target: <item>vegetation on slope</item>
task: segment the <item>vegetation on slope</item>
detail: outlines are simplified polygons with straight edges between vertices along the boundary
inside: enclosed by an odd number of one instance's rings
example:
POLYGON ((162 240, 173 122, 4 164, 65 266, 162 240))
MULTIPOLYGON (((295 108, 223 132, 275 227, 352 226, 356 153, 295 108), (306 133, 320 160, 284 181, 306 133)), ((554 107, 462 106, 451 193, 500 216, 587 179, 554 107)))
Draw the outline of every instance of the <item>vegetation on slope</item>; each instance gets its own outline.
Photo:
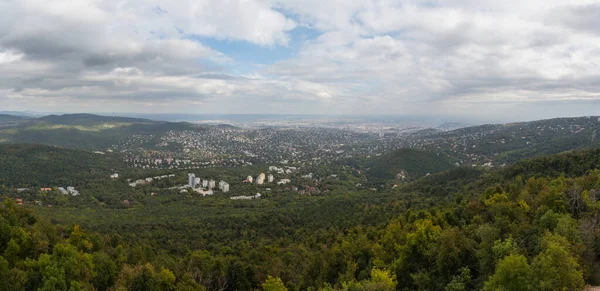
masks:
POLYGON ((92 183, 100 178, 105 178, 122 164, 114 154, 102 155, 89 152, 41 145, 19 144, 1 144, 0 149, 0 185, 8 187, 48 187, 60 185, 65 186, 79 186, 85 183, 92 183))
POLYGON ((192 124, 183 122, 175 123, 134 118, 101 116, 89 114, 68 114, 64 115, 51 115, 21 123, 0 131, 0 142, 41 144, 83 149, 105 149, 119 141, 126 140, 136 134, 163 134, 171 130, 203 130, 203 128, 192 124))
POLYGON ((146 197, 143 203, 129 209, 73 208, 67 207, 33 208, 54 224, 7 200, 0 209, 0 276, 9 279, 2 282, 9 290, 56 289, 204 290, 442 290, 580 290, 585 283, 600 284, 600 188, 599 151, 591 150, 529 160, 500 171, 482 171, 460 168, 432 175, 392 190, 374 192, 352 188, 356 180, 339 181, 336 189, 323 196, 293 196, 288 193, 270 195, 267 199, 252 201, 231 201, 222 196, 199 199, 189 195, 166 194, 146 197))
POLYGON ((454 168, 454 166, 448 158, 431 152, 408 148, 403 148, 384 155, 367 158, 359 158, 349 161, 349 164, 363 170, 369 179, 374 182, 392 180, 397 179, 397 174, 405 171, 407 180, 422 177, 429 173, 435 173, 454 168))

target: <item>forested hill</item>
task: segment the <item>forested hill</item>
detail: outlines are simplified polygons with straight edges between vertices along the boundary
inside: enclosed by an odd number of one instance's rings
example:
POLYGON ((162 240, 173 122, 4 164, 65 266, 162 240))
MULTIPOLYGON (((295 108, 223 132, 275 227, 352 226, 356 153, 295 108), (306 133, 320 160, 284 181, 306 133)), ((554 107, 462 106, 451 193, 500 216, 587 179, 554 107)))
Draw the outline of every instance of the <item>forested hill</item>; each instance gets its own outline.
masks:
POLYGON ((476 126, 447 131, 437 131, 427 130, 419 131, 399 142, 403 147, 418 148, 442 154, 453 158, 463 165, 480 165, 490 162, 496 166, 513 163, 525 159, 539 156, 550 155, 572 150, 600 147, 600 142, 596 136, 600 128, 600 117, 594 116, 587 117, 567 118, 560 118, 527 122, 476 126))
POLYGON ((7 122, 20 121, 24 119, 26 119, 25 118, 21 116, 17 116, 5 114, 0 114, 0 124, 4 122, 7 122))
POLYGON ((216 195, 209 197, 165 193, 154 196, 140 191, 135 198, 146 203, 126 209, 63 207, 20 206, 8 199, 0 208, 0 290, 69 290, 321 290, 583 290, 585 284, 600 285, 600 150, 588 150, 526 160, 500 170, 485 170, 462 167, 432 175, 400 187, 375 192, 354 187, 354 178, 348 177, 331 185, 331 191, 317 197, 287 193, 266 195, 263 200, 235 201, 216 195))
POLYGON ((89 183, 93 180, 106 177, 122 167, 122 163, 118 157, 112 154, 98 154, 85 151, 68 149, 49 146, 25 144, 2 144, 0 148, 0 186, 5 186, 13 188, 22 187, 35 187, 76 186, 89 183))
POLYGON ((137 134, 161 135, 171 130, 182 130, 203 131, 205 127, 183 122, 173 122, 157 121, 135 118, 102 116, 90 114, 67 114, 63 115, 51 115, 38 118, 34 118, 12 124, 12 126, 0 128, 0 142, 9 143, 31 143, 92 150, 105 149, 120 141, 126 140, 137 134))
POLYGON ((134 118, 111 116, 104 116, 92 114, 65 114, 63 115, 50 115, 38 118, 39 121, 47 122, 52 124, 75 125, 93 125, 109 123, 157 123, 154 121, 146 119, 134 118))
POLYGON ((407 181, 430 174, 439 172, 455 168, 452 162, 445 156, 441 156, 435 153, 416 149, 404 148, 380 156, 362 157, 349 160, 348 164, 354 166, 363 171, 370 181, 374 183, 392 180, 402 180, 401 175, 407 181))

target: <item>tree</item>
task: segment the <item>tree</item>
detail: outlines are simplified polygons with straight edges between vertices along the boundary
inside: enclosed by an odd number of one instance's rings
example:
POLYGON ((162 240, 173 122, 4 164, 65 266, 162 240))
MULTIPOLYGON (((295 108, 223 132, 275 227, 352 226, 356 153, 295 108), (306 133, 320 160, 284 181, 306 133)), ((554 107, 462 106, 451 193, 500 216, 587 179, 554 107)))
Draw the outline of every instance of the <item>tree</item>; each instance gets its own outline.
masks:
POLYGON ((371 279, 363 284, 365 286, 365 290, 390 291, 395 290, 397 284, 395 275, 391 274, 390 271, 382 269, 373 268, 371 272, 371 279))
POLYGON ((10 285, 8 278, 10 278, 10 271, 8 267, 8 262, 4 258, 0 256, 0 278, 4 278, 0 281, 0 291, 5 291, 11 290, 10 285))
POLYGON ((580 269, 579 265, 566 246, 570 245, 566 239, 560 236, 547 233, 542 241, 543 251, 535 257, 532 263, 532 283, 535 290, 582 290, 584 286, 583 273, 580 269))
POLYGON ((484 290, 489 291, 495 290, 518 291, 524 291, 528 290, 529 286, 528 282, 531 275, 531 268, 527 262, 527 258, 521 255, 515 254, 511 254, 500 260, 497 265, 495 274, 491 276, 484 286, 484 290))
POLYGON ((92 281, 93 285, 100 291, 106 290, 113 285, 116 279, 117 273, 117 267, 116 265, 107 254, 103 252, 93 254, 93 261, 95 268, 95 275, 92 281))
POLYGON ((269 275, 265 282, 262 285, 263 290, 266 291, 286 291, 288 290, 283 283, 281 279, 277 277, 273 277, 269 275))

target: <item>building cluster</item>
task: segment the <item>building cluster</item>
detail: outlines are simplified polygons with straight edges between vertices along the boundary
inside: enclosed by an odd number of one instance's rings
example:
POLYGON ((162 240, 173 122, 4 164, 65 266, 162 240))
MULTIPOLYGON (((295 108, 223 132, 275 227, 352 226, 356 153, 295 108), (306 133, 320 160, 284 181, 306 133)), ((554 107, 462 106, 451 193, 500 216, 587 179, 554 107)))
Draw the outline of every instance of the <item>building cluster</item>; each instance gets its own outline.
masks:
POLYGON ((246 183, 252 183, 255 181, 257 185, 262 185, 266 183, 271 183, 274 181, 274 177, 272 174, 266 175, 264 173, 260 173, 255 180, 250 174, 243 182, 246 183))
MULTIPOLYGON (((194 173, 188 173, 188 182, 187 187, 194 189, 199 193, 203 195, 212 195, 214 190, 217 186, 216 180, 210 179, 205 179, 198 177, 196 177, 194 173)), ((230 187, 228 183, 222 180, 218 184, 218 189, 225 193, 230 191, 230 187)))
POLYGON ((259 193, 256 194, 252 196, 233 196, 229 198, 232 200, 244 200, 259 199, 262 195, 259 193))
POLYGON ((133 182, 130 181, 128 178, 129 186, 134 187, 138 186, 136 185, 141 185, 150 183, 157 180, 161 180, 163 179, 175 177, 175 174, 170 174, 166 175, 152 177, 148 177, 143 179, 139 179, 133 182))
MULTIPOLYGON (((230 167, 246 166, 258 163, 288 163, 299 166, 312 165, 321 165, 357 156, 382 153, 397 145, 397 135, 382 137, 380 133, 355 131, 336 128, 308 127, 281 127, 279 128, 233 128, 229 129, 213 128, 198 130, 172 130, 162 134, 134 135, 128 140, 114 144, 111 148, 123 154, 126 163, 131 167, 149 169, 195 169, 225 166, 230 167)), ((290 174, 293 170, 288 171, 284 168, 279 168, 277 174, 290 174)))
POLYGON ((63 187, 58 187, 59 192, 63 193, 61 194, 76 196, 80 195, 79 191, 74 188, 75 187, 69 186, 65 188, 63 187))

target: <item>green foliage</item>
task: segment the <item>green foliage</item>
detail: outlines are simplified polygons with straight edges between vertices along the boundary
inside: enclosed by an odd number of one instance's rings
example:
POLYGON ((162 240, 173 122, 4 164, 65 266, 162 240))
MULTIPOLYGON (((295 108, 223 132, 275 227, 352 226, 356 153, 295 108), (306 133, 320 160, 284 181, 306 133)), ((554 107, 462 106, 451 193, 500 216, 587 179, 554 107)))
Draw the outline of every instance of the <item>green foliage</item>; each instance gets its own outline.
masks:
POLYGON ((495 274, 491 276, 484 286, 484 290, 488 290, 525 291, 529 290, 529 281, 532 274, 532 270, 527 262, 527 258, 522 255, 512 254, 501 259, 497 265, 495 274))
POLYGON ((5 144, 0 146, 0 185, 12 187, 32 187, 39 188, 43 187, 74 186, 83 186, 97 181, 99 177, 105 178, 117 168, 122 167, 118 157, 111 155, 100 155, 88 152, 47 146, 20 144, 5 144))
POLYGON ((356 159, 349 162, 352 165, 364 170, 369 179, 376 182, 396 179, 396 175, 402 171, 407 173, 407 179, 412 179, 424 176, 429 173, 435 173, 454 168, 449 159, 432 152, 408 148, 403 148, 388 154, 375 157, 360 159, 356 159))
POLYGON ((535 257, 531 265, 533 274, 532 279, 532 283, 536 290, 582 290, 584 286, 583 274, 575 257, 569 250, 569 242, 564 238, 560 236, 546 233, 542 242, 543 251, 535 257))
POLYGON ((288 290, 285 286, 280 278, 272 277, 273 276, 268 276, 266 280, 262 285, 262 289, 265 291, 286 291, 288 290))
MULTIPOLYGON (((573 164, 563 174, 543 176, 536 166, 512 176, 513 169, 483 172, 459 169, 430 176, 401 187, 373 192, 356 188, 353 181, 333 183, 329 192, 318 196, 302 196, 283 192, 270 194, 267 198, 254 201, 232 201, 224 195, 203 198, 171 193, 148 196, 143 189, 126 192, 126 197, 137 202, 128 208, 99 207, 96 203, 48 207, 18 204, 7 198, 0 207, 0 277, 9 279, 0 283, 0 290, 254 290, 479 290, 581 290, 585 283, 595 284, 595 271, 599 263, 600 227, 597 222, 600 214, 600 171, 591 169, 584 171, 573 164)), ((521 163, 550 165, 565 158, 561 155, 521 163)))

